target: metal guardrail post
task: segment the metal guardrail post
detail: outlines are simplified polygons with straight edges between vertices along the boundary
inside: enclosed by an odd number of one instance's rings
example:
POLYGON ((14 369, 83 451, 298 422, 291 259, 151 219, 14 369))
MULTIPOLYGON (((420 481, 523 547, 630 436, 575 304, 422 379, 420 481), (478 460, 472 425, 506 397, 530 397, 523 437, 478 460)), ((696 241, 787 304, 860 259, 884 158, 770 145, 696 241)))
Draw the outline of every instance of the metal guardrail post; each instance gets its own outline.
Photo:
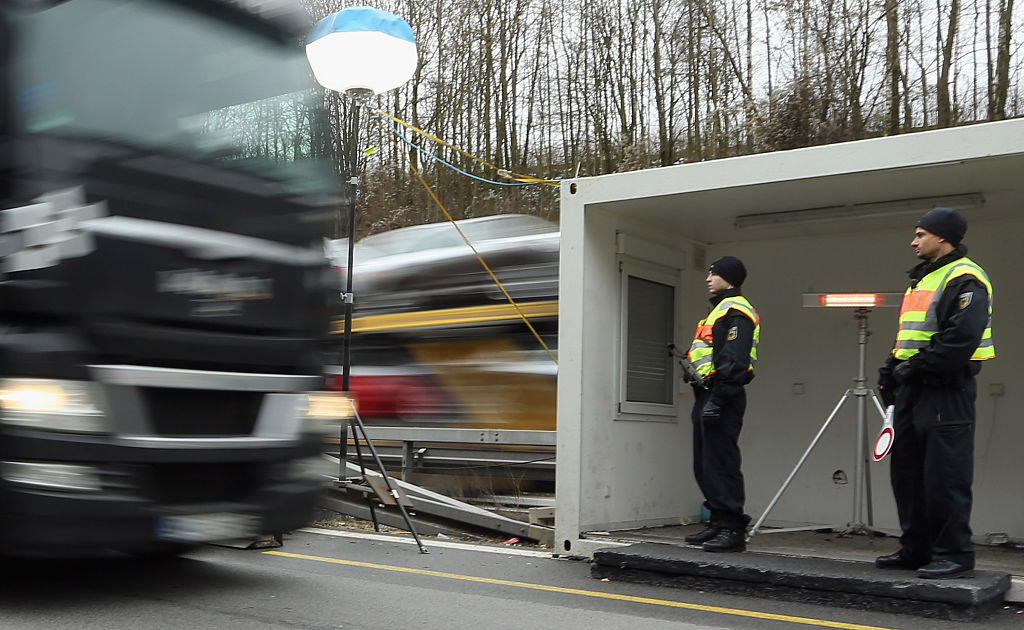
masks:
POLYGON ((401 480, 411 483, 414 475, 413 470, 415 462, 414 442, 410 440, 403 441, 402 458, 402 463, 401 480))

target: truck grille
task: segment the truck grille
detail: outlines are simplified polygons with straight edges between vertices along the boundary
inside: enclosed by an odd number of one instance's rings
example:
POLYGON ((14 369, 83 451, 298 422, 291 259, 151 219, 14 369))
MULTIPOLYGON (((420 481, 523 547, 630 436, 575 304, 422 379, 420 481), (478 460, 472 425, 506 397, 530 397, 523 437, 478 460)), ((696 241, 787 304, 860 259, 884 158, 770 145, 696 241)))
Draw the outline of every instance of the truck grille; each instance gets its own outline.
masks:
POLYGON ((153 430, 156 435, 167 437, 247 436, 252 434, 263 400, 263 392, 208 390, 146 387, 141 389, 153 424, 153 430))
POLYGON ((248 496, 258 487, 260 479, 260 465, 251 463, 224 463, 220 464, 166 464, 153 466, 150 472, 155 501, 160 504, 174 505, 225 502, 234 502, 248 496))
POLYGON ((158 367, 236 371, 256 370, 261 372, 287 374, 303 374, 316 373, 317 342, 312 335, 277 331, 259 331, 247 333, 235 331, 195 329, 137 321, 105 321, 92 324, 90 329, 103 363, 148 365, 158 367))

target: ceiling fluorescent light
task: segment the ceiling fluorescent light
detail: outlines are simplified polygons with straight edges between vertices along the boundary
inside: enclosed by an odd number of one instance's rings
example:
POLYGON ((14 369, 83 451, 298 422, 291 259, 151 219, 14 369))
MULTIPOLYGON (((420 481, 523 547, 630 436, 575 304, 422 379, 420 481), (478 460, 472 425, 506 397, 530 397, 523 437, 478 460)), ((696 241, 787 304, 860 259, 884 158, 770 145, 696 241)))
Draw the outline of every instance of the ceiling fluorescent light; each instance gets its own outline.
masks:
POLYGON ((914 213, 922 215, 935 207, 949 207, 960 211, 980 209, 984 203, 984 198, 980 193, 939 197, 928 197, 880 202, 840 205, 797 210, 739 215, 734 220, 734 226, 738 229, 775 226, 789 224, 816 223, 848 219, 856 219, 897 215, 914 213))

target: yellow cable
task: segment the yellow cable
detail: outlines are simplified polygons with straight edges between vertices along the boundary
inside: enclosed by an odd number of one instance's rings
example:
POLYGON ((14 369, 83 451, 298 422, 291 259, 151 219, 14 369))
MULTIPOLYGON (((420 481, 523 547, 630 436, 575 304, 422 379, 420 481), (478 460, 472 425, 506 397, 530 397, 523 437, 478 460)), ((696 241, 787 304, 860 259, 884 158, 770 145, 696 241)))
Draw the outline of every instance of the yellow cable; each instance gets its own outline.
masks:
POLYGON ((535 183, 557 187, 560 183, 554 180, 519 174, 508 170, 500 168, 490 163, 464 151, 431 134, 405 122, 398 118, 380 110, 374 110, 374 113, 387 118, 456 152, 490 168, 495 170, 499 175, 521 183, 535 183))
MULTIPOLYGON (((425 180, 418 169, 414 166, 408 155, 398 143, 398 139, 391 134, 396 147, 402 153, 414 174, 427 191, 430 196, 475 255, 479 262, 534 336, 557 366, 558 362, 554 354, 548 347, 525 314, 508 292, 457 224, 444 205, 425 180)), ((381 124, 382 129, 386 132, 391 131, 381 124)))

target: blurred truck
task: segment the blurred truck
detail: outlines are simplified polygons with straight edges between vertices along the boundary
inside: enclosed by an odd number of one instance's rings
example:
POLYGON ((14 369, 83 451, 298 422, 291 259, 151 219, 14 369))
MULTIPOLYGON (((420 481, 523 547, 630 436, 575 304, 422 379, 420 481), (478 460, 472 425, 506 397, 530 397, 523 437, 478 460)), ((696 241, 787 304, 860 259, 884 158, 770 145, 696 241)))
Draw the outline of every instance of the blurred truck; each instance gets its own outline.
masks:
POLYGON ((173 554, 205 541, 252 538, 289 531, 309 522, 322 481, 309 469, 348 402, 324 389, 324 359, 339 286, 323 252, 324 223, 338 203, 336 179, 327 159, 319 159, 308 133, 323 115, 301 44, 312 22, 297 3, 249 0, 23 0, 0 5, 0 554, 63 556, 117 551, 147 555, 173 554))

